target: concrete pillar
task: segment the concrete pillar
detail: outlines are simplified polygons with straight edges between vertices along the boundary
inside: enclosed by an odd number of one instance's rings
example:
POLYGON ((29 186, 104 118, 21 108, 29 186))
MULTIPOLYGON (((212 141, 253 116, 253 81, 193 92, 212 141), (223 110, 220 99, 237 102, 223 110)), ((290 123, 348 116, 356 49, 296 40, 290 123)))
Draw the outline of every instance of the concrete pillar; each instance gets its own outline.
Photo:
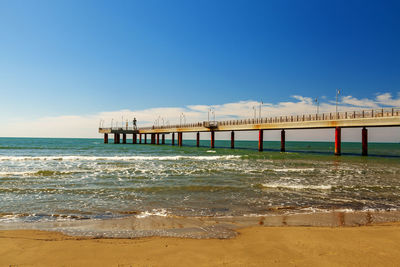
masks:
POLYGON ((368 154, 368 131, 365 126, 364 128, 363 126, 362 133, 362 156, 367 156, 368 154))
POLYGON ((108 144, 108 135, 106 132, 104 135, 104 144, 108 144))
POLYGON ((215 147, 215 132, 213 131, 211 131, 211 137, 210 144, 211 142, 210 147, 213 148, 215 147))
POLYGON ((144 134, 144 144, 147 144, 147 134, 144 134))
POLYGON ((285 131, 283 128, 281 131, 281 152, 285 152, 285 131))
POLYGON ((165 144, 165 134, 162 134, 162 144, 165 144))
POLYGON ((336 127, 335 130, 335 155, 341 155, 341 129, 340 127, 336 127))
POLYGON ((117 144, 117 135, 118 134, 114 133, 114 144, 117 144))
POLYGON ((234 131, 231 131, 231 148, 234 149, 234 141, 235 143, 234 138, 235 140, 234 135, 234 131))
POLYGON ((172 134, 171 145, 175 145, 175 133, 173 132, 172 134))
POLYGON ((181 146, 182 146, 183 140, 182 141, 183 137, 183 133, 182 132, 178 132, 178 145, 181 146))
POLYGON ((158 146, 160 143, 160 135, 158 132, 156 135, 156 140, 158 146))
POLYGON ((196 137, 196 146, 199 147, 200 143, 200 132, 197 132, 196 137))
POLYGON ((142 144, 142 134, 139 134, 139 144, 142 144))
POLYGON ((126 140, 128 139, 126 139, 126 135, 124 132, 123 137, 123 144, 126 144, 126 140))
POLYGON ((258 149, 259 151, 263 151, 263 130, 259 130, 259 136, 258 149))

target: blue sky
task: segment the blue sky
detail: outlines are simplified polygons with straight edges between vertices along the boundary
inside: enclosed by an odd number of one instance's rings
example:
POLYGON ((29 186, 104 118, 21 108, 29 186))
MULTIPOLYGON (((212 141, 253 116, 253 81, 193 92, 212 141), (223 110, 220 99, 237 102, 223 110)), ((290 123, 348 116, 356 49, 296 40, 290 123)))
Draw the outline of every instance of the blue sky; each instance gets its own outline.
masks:
POLYGON ((14 1, 0 0, 0 90, 1 94, 0 121, 7 122, 39 120, 44 117, 71 116, 84 116, 122 110, 145 110, 164 107, 185 107, 193 105, 220 105, 245 101, 260 101, 275 104, 293 100, 292 96, 317 97, 326 102, 334 100, 336 88, 343 88, 343 96, 374 101, 378 95, 389 94, 398 100, 400 88, 400 2, 396 1, 191 1, 14 1))

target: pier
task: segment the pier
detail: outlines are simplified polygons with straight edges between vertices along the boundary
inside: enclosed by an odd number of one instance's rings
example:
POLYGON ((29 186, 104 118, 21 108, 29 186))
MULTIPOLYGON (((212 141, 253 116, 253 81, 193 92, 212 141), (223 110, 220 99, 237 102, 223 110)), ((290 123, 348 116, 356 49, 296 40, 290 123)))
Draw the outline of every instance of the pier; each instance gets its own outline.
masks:
POLYGON ((215 148, 215 136, 216 132, 220 132, 227 131, 231 133, 231 148, 235 148, 235 131, 258 131, 258 150, 263 151, 263 140, 264 131, 273 130, 281 130, 281 151, 285 152, 286 131, 300 129, 317 129, 332 128, 335 132, 335 144, 334 155, 341 155, 341 141, 342 137, 341 132, 342 128, 361 128, 361 138, 362 156, 368 156, 368 128, 377 127, 393 127, 400 126, 400 108, 387 108, 385 109, 377 109, 342 112, 281 116, 261 118, 218 121, 208 121, 175 125, 144 127, 140 128, 130 127, 119 127, 99 128, 99 133, 104 134, 104 143, 108 143, 108 134, 114 134, 114 144, 119 144, 122 134, 122 143, 127 143, 127 134, 132 135, 132 144, 147 144, 147 135, 150 135, 150 144, 165 144, 165 134, 172 134, 171 145, 175 145, 175 133, 177 133, 177 142, 178 146, 182 146, 183 138, 183 133, 196 133, 196 146, 199 147, 200 141, 200 132, 210 132, 210 147, 215 148))

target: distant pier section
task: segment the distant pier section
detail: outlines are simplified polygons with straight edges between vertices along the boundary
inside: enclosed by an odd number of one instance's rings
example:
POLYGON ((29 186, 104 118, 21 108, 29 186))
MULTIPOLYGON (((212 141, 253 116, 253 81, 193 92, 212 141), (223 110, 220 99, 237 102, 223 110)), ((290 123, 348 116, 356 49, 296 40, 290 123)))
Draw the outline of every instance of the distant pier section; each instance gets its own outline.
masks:
POLYGON ((214 148, 216 132, 231 131, 231 148, 235 148, 235 131, 258 131, 259 135, 258 146, 258 151, 263 151, 263 132, 266 130, 281 130, 281 151, 285 152, 285 131, 297 129, 316 129, 333 128, 335 132, 335 155, 341 155, 341 128, 361 128, 362 155, 368 155, 368 132, 367 127, 393 127, 400 126, 400 108, 386 108, 384 109, 360 110, 356 111, 297 115, 281 116, 262 118, 230 120, 220 121, 208 121, 175 125, 144 127, 140 128, 132 127, 123 127, 99 128, 99 133, 104 134, 104 143, 108 143, 108 135, 113 133, 115 145, 121 143, 120 138, 122 134, 122 143, 127 143, 127 134, 132 135, 132 144, 165 144, 165 134, 172 134, 171 145, 175 145, 175 133, 177 136, 177 145, 182 146, 183 133, 196 133, 196 143, 199 147, 200 139, 200 132, 210 132, 210 147, 214 148), (148 143, 148 135, 151 137, 148 143))

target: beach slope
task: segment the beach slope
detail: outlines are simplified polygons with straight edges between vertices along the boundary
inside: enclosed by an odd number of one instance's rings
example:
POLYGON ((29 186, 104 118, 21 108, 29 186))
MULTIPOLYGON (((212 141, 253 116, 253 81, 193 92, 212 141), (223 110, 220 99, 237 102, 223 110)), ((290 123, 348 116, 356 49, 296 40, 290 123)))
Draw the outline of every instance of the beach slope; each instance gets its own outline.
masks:
POLYGON ((0 231, 0 266, 274 266, 396 266, 400 261, 400 223, 391 223, 379 225, 356 227, 252 227, 239 230, 239 235, 232 239, 192 239, 156 237, 132 239, 100 239, 73 237, 67 236, 60 233, 30 230, 20 230, 0 231))

